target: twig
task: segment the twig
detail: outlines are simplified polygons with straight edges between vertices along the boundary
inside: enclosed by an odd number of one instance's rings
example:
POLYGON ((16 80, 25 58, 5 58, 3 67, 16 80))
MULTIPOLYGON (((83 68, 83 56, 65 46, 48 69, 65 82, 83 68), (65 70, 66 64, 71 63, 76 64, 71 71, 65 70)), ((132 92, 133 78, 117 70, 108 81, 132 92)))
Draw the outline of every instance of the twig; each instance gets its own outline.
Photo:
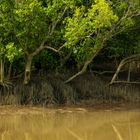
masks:
POLYGON ((52 29, 51 30, 50 37, 52 35, 58 23, 63 17, 65 13, 68 8, 66 6, 64 10, 62 13, 62 15, 59 15, 61 16, 57 18, 59 19, 52 24, 52 29))
POLYGON ((110 74, 112 74, 116 72, 114 71, 101 71, 103 72, 95 71, 90 71, 92 72, 99 75, 110 74))

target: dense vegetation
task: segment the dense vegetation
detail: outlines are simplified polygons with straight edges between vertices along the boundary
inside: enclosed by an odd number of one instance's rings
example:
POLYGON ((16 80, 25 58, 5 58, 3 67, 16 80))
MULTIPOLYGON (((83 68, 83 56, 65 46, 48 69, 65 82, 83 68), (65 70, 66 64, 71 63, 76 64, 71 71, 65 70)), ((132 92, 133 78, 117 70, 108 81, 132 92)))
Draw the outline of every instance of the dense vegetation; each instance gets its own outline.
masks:
MULTIPOLYGON (((36 78, 39 73, 43 74, 44 76, 51 71, 56 74, 61 73, 71 73, 62 78, 64 83, 66 84, 85 72, 93 64, 92 71, 94 71, 94 64, 102 65, 104 63, 113 65, 112 70, 115 70, 121 60, 124 59, 110 83, 113 83, 121 69, 126 64, 135 61, 139 62, 140 56, 140 24, 139 26, 140 18, 140 4, 139 0, 73 0, 9 0, 1 0, 0 3, 0 83, 2 87, 10 86, 15 79, 22 79, 24 85, 28 85, 34 75, 36 78), (72 76, 70 76, 73 71, 77 73, 72 76)), ((129 72, 128 81, 130 83, 130 70, 129 72)), ((97 73, 103 70, 104 69, 98 69, 97 73)), ((131 70, 135 67, 131 65, 131 70)))

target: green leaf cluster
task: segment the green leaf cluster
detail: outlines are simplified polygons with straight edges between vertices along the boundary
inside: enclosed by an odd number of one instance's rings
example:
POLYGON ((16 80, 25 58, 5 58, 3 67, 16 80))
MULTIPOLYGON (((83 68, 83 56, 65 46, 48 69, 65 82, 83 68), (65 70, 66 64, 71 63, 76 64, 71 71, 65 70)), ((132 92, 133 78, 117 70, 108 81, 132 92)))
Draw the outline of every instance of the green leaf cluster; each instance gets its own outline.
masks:
MULTIPOLYGON (((65 36, 66 42, 66 46, 69 48, 74 47, 74 51, 76 55, 82 54, 84 54, 85 60, 93 53, 96 52, 96 51, 100 45, 98 44, 101 42, 102 38, 108 31, 112 24, 118 21, 118 16, 114 14, 112 9, 111 8, 110 3, 105 0, 96 0, 88 10, 87 12, 84 6, 78 7, 76 8, 74 13, 72 17, 68 17, 67 20, 66 32, 64 38, 65 36), (87 53, 87 57, 86 55, 87 53)), ((79 59, 82 56, 78 56, 79 59)))

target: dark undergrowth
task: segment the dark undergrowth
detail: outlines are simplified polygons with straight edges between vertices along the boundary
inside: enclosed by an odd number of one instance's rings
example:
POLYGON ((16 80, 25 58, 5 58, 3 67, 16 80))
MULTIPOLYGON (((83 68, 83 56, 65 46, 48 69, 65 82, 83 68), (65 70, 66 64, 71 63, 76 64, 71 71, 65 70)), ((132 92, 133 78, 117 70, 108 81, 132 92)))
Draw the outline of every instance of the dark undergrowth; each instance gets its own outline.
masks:
POLYGON ((90 73, 91 74, 86 74, 79 77, 70 83, 68 84, 64 84, 63 79, 66 79, 67 75, 61 75, 47 74, 47 76, 32 76, 31 81, 28 85, 23 85, 23 81, 18 79, 13 82, 13 85, 9 86, 1 86, 0 89, 0 105, 42 105, 46 106, 55 105, 80 105, 78 104, 85 105, 94 105, 98 103, 100 104, 107 103, 113 104, 114 103, 139 103, 140 101, 140 92, 139 85, 123 85, 117 84, 119 85, 108 86, 106 81, 101 78, 94 75, 90 73))

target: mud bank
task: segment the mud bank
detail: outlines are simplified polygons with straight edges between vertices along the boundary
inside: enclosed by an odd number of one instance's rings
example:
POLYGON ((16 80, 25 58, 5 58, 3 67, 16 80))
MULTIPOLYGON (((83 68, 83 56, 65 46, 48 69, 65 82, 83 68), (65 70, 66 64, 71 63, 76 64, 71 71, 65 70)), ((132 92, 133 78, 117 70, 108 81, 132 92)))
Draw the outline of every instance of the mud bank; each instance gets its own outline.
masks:
POLYGON ((138 103, 139 105, 140 99, 140 90, 139 85, 134 85, 120 84, 109 86, 108 87, 108 82, 105 78, 93 75, 92 73, 87 73, 77 78, 70 83, 66 84, 64 83, 64 79, 65 79, 70 75, 62 74, 57 75, 55 74, 49 74, 41 76, 36 76, 32 75, 31 82, 27 85, 23 85, 23 81, 19 79, 13 80, 12 85, 4 87, 0 87, 0 105, 32 105, 51 106, 55 105, 55 106, 59 105, 68 106, 75 105, 73 106, 80 105, 84 105, 86 106, 98 104, 107 104, 111 105, 121 103, 138 103))

